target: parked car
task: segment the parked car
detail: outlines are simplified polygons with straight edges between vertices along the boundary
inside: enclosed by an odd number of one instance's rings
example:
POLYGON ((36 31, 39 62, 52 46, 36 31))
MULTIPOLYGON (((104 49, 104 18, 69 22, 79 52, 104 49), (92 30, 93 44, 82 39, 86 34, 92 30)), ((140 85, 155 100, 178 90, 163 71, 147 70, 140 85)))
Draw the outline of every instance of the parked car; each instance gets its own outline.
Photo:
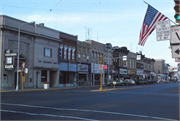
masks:
MULTIPOLYGON (((116 83, 116 85, 122 85, 123 83, 123 81, 121 80, 117 80, 116 83)), ((109 81, 109 83, 108 81, 106 85, 109 86, 113 86, 113 84, 114 86, 113 81, 109 81)))
POLYGON ((113 85, 113 81, 108 81, 107 80, 106 85, 109 86, 113 85))
POLYGON ((122 84, 123 86, 126 85, 132 85, 136 84, 134 80, 130 79, 125 79, 122 84))
POLYGON ((116 85, 122 85, 123 83, 123 81, 121 80, 117 80, 116 83, 116 85))
POLYGON ((129 80, 131 83, 131 85, 136 85, 135 81, 133 79, 129 79, 129 80))
POLYGON ((151 84, 155 83, 155 80, 151 79, 150 80, 149 78, 148 83, 151 84))
POLYGON ((149 84, 148 80, 144 79, 138 79, 140 80, 136 80, 136 84, 149 84))

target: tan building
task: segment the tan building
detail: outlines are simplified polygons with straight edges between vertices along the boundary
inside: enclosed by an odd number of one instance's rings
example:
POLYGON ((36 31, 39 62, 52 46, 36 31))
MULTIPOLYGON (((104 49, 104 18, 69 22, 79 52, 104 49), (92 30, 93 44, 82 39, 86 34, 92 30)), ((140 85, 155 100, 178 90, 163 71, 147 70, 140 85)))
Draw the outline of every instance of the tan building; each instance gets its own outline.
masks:
MULTIPOLYGON (((103 56, 104 60, 103 64, 106 64, 107 62, 108 52, 105 52, 104 49, 104 44, 91 40, 86 40, 85 42, 89 43, 90 45, 91 43, 91 75, 92 85, 99 85, 100 83, 100 77, 99 62, 99 57, 102 56, 103 56)), ((105 74, 103 77, 103 83, 104 85, 105 76, 104 78, 105 74)), ((109 51, 109 56, 111 55, 111 56, 112 58, 112 54, 110 54, 110 52, 109 51)), ((104 71, 101 72, 104 74, 104 71)))
POLYGON ((91 76, 91 44, 84 41, 77 41, 77 58, 76 56, 77 60, 77 81, 79 86, 92 85, 91 76))
POLYGON ((127 66, 128 70, 127 68, 128 76, 129 74, 130 78, 135 79, 136 77, 136 72, 137 74, 136 70, 136 66, 137 54, 132 52, 129 52, 127 58, 128 56, 127 62, 127 66))
POLYGON ((161 77, 161 79, 166 80, 167 80, 168 75, 167 77, 168 73, 167 75, 168 71, 168 66, 166 66, 165 61, 164 59, 155 59, 154 68, 156 74, 156 78, 157 82, 159 79, 157 79, 161 77))

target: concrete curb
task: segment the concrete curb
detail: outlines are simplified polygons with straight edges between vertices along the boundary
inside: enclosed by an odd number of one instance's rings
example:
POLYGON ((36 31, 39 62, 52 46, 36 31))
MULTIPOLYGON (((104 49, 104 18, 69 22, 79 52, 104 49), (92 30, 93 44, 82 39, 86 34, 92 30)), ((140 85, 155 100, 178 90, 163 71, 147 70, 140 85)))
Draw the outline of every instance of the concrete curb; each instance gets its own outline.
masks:
POLYGON ((41 88, 39 89, 35 88, 29 89, 20 90, 16 91, 17 90, 2 90, 0 91, 1 93, 6 92, 22 92, 35 91, 45 91, 58 90, 63 90, 74 89, 87 88, 99 87, 99 85, 95 86, 84 86, 70 87, 61 87, 53 88, 45 89, 41 88))

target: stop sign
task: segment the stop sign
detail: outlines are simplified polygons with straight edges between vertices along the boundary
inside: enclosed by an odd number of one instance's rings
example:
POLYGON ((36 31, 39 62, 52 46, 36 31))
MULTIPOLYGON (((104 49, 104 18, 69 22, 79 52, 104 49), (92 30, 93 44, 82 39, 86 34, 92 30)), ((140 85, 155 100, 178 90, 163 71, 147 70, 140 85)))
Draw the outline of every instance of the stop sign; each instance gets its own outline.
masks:
POLYGON ((104 64, 103 69, 107 70, 105 69, 108 69, 108 67, 109 66, 105 65, 104 64))

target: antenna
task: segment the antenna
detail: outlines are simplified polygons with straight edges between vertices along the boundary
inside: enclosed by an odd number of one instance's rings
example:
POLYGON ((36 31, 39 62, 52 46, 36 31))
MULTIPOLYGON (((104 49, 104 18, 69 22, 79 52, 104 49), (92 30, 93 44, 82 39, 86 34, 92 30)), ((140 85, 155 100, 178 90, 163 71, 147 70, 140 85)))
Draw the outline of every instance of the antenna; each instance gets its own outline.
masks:
POLYGON ((98 41, 98 32, 97 34, 97 43, 98 41))
POLYGON ((92 39, 92 27, 91 29, 91 41, 92 39))
POLYGON ((85 28, 85 34, 86 38, 84 39, 88 40, 92 40, 92 28, 86 28, 86 25, 85 28))
POLYGON ((87 29, 85 25, 85 40, 87 40, 87 36, 86 31, 87 29))

